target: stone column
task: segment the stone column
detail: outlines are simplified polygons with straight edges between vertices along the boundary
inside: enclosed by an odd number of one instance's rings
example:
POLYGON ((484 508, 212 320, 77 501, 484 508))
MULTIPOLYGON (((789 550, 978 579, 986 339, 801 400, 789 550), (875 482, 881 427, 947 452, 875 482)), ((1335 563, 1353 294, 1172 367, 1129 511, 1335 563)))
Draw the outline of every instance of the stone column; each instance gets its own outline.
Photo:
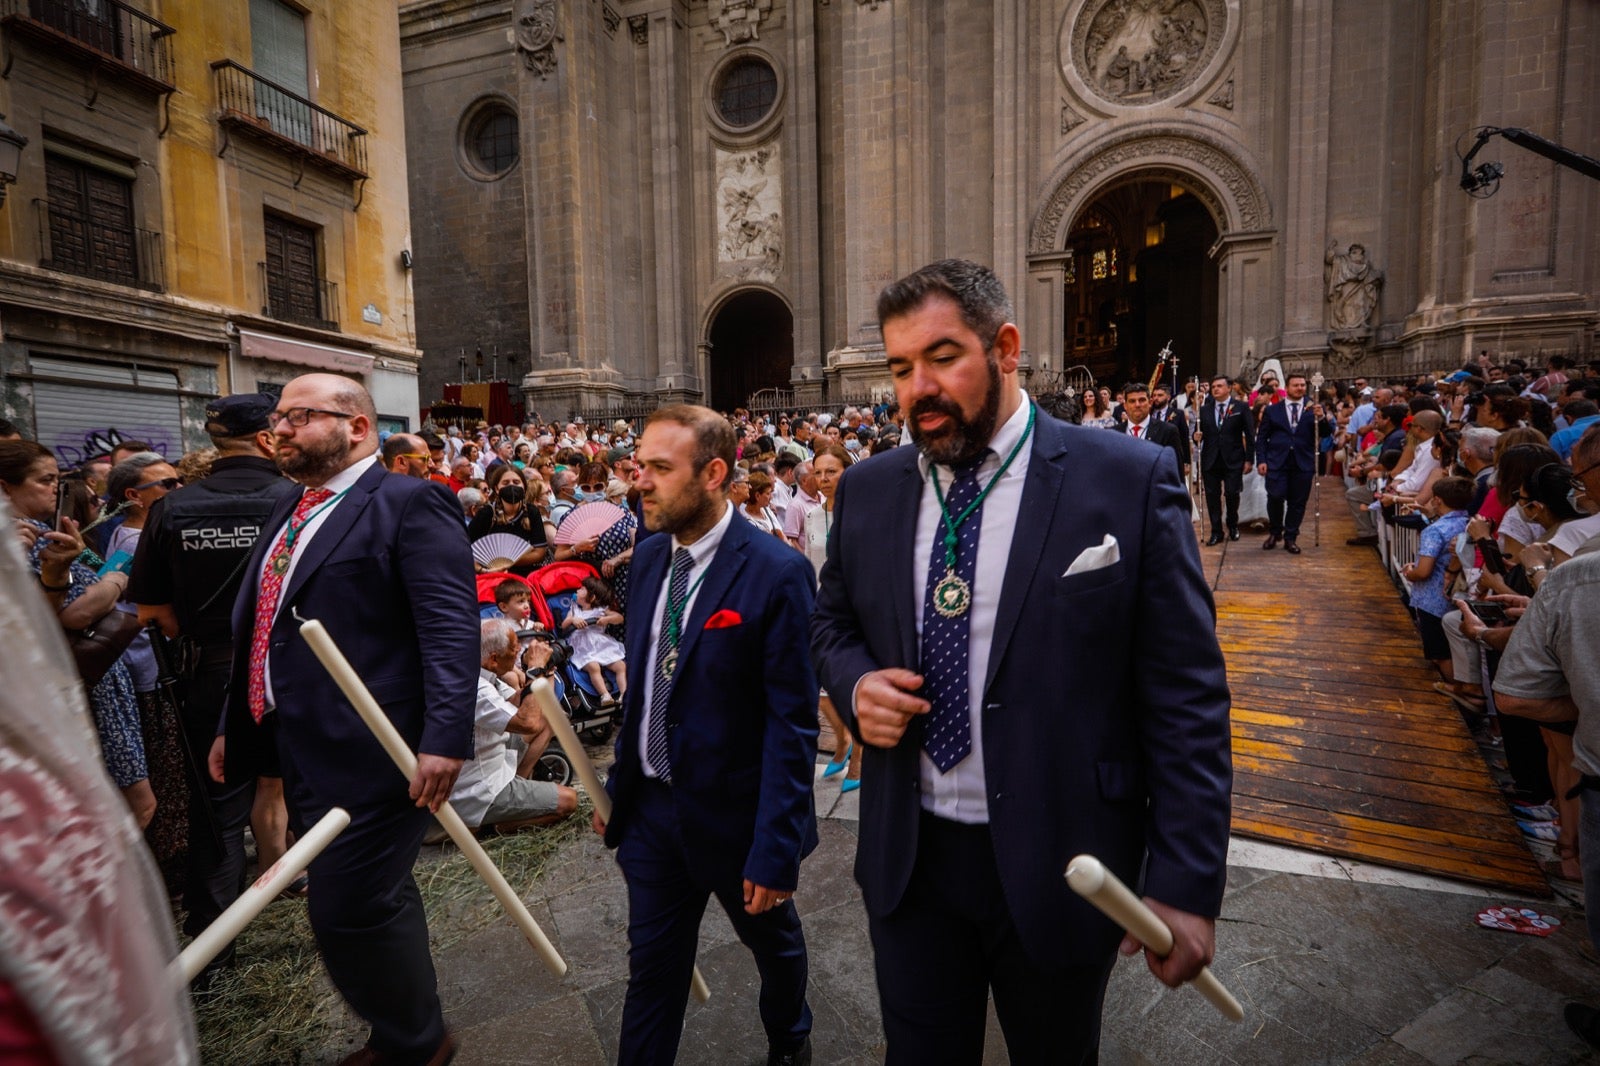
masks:
POLYGON ((1327 219, 1329 115, 1333 57, 1333 0, 1302 0, 1287 17, 1286 93, 1280 130, 1287 147, 1283 269, 1284 289, 1282 337, 1279 350, 1272 353, 1291 362, 1320 357, 1326 346, 1324 264, 1327 219))
POLYGON ((656 310, 657 389, 666 397, 698 400, 702 394, 704 364, 695 358, 690 287, 693 273, 685 267, 685 250, 693 247, 689 143, 683 110, 694 97, 688 78, 689 48, 686 5, 680 0, 673 0, 649 14, 648 33, 650 92, 650 144, 654 190, 653 210, 655 259, 653 267, 656 310))
POLYGON ((1257 364, 1265 355, 1261 344, 1273 331, 1270 302, 1262 299, 1261 294, 1269 290, 1275 267, 1275 236, 1272 232, 1223 234, 1213 245, 1208 254, 1219 263, 1219 294, 1217 372, 1236 377, 1244 366, 1257 364))
POLYGON ((790 279, 793 313, 793 364, 790 381, 798 396, 814 397, 821 385, 823 369, 821 262, 819 209, 817 56, 815 7, 811 0, 802 0, 789 6, 787 93, 783 139, 788 156, 789 193, 784 197, 785 271, 790 279))
POLYGON ((897 170, 896 60, 892 27, 899 0, 886 0, 880 3, 843 3, 843 75, 844 127, 849 155, 844 161, 844 269, 845 329, 849 347, 882 347, 874 310, 877 292, 896 277, 896 218, 900 211, 915 200, 916 190, 899 186, 897 170))

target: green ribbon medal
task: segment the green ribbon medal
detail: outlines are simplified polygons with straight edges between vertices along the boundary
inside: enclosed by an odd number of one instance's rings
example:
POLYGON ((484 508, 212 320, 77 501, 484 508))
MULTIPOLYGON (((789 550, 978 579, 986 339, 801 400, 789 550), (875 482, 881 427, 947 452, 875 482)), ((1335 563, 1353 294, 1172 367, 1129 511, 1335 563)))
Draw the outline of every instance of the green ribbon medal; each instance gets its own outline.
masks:
POLYGON ((970 584, 955 572, 960 528, 979 508, 989 493, 1001 479, 1029 439, 1035 423, 1036 408, 1030 400, 1028 419, 1023 434, 1011 450, 995 475, 970 504, 958 515, 951 516, 940 481, 936 464, 930 466, 930 474, 946 528, 944 541, 947 572, 935 586, 933 592, 933 605, 939 615, 946 618, 959 617, 971 608, 972 592, 970 584))

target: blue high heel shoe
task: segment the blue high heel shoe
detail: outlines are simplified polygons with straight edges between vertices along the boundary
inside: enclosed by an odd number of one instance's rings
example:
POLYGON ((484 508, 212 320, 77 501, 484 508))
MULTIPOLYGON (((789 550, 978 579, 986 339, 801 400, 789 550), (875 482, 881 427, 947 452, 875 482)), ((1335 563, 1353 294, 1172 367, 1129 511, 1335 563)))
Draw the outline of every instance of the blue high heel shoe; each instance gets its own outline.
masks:
POLYGON ((846 794, 860 789, 861 785, 860 779, 847 779, 842 782, 841 789, 841 794, 846 794))
POLYGON ((826 778, 834 776, 842 772, 848 766, 853 750, 853 738, 847 741, 847 749, 841 761, 827 763, 822 777, 826 778))

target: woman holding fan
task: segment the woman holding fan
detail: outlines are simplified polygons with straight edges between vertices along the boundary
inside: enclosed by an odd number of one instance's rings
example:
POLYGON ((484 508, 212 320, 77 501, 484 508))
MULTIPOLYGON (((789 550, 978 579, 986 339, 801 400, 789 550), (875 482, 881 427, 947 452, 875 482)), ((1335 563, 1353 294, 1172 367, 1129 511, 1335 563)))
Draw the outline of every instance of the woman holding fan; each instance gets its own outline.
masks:
POLYGON ((544 523, 536 509, 528 505, 526 488, 516 469, 510 463, 501 463, 487 472, 488 505, 480 509, 468 526, 469 537, 473 544, 475 568, 479 572, 508 570, 525 575, 538 567, 545 559, 547 548, 544 523))

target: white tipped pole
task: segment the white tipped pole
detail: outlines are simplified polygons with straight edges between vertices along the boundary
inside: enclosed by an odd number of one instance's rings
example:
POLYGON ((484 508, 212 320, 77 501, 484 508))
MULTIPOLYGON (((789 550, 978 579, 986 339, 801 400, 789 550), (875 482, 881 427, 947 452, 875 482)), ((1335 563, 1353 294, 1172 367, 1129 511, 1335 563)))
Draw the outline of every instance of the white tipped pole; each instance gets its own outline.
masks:
MULTIPOLYGON (((418 763, 415 756, 320 622, 308 619, 301 625, 301 634, 408 781, 415 777, 418 763)), ((446 801, 434 815, 469 861, 551 972, 558 977, 566 975, 567 965, 517 894, 450 804, 446 801)))
MULTIPOLYGON (((1174 942, 1170 929, 1156 914, 1096 858, 1085 854, 1072 858, 1065 875, 1072 889, 1104 913, 1146 947, 1163 957, 1171 952, 1174 942)), ((1206 966, 1190 983, 1227 1018, 1236 1022, 1244 1018, 1243 1008, 1206 966)))
MULTIPOLYGON (((538 678, 531 683, 530 690, 562 748, 567 754, 580 781, 589 795, 594 808, 602 822, 609 822, 612 811, 611 800, 578 738, 574 727, 555 696, 553 685, 547 678, 538 678)), ((711 992, 697 965, 693 971, 691 989, 694 998, 701 1003, 708 1002, 711 992)))
POLYGON ((169 968, 181 985, 186 986, 272 902, 350 823, 350 815, 344 809, 335 807, 329 810, 320 820, 253 883, 179 954, 169 968))

